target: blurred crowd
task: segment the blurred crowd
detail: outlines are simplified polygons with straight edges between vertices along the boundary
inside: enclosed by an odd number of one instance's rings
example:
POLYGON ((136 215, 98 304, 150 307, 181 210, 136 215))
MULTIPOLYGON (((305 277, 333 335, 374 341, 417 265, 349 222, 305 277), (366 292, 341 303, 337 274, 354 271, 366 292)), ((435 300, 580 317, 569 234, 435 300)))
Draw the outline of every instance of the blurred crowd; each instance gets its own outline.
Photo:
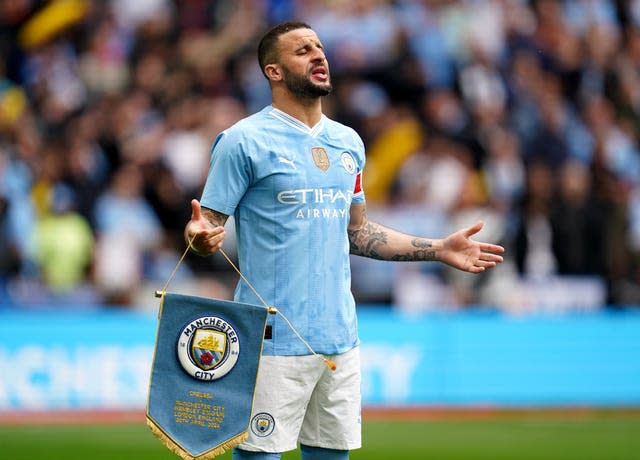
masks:
MULTIPOLYGON (((287 18, 307 21, 325 43, 335 90, 324 102, 327 115, 358 130, 368 150, 364 181, 370 217, 401 230, 439 237, 481 219, 486 223, 478 238, 507 246, 506 263, 489 274, 470 277, 437 264, 393 264, 353 257, 353 291, 360 304, 381 303, 412 308, 494 306, 518 312, 555 305, 574 307, 640 305, 640 0, 103 0, 13 0, 0 3, 0 305, 139 306, 155 304, 152 293, 165 285, 184 250, 183 229, 190 213, 189 200, 199 197, 208 167, 211 143, 217 134, 241 118, 270 103, 269 88, 257 65, 256 42, 268 27, 287 18)), ((186 256, 171 285, 194 293, 229 298, 237 277, 223 258, 186 256)), ((232 221, 227 252, 235 254, 232 221)))

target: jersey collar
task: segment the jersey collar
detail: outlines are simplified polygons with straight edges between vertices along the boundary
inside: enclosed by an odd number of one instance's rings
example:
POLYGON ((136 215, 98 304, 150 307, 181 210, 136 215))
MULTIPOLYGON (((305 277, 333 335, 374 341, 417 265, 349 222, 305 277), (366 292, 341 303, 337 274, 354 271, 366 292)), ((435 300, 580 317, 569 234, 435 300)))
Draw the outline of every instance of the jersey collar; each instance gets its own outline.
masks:
POLYGON ((317 137, 322 130, 324 123, 325 118, 326 118, 324 114, 322 114, 321 118, 317 124, 312 127, 310 127, 303 123, 299 120, 292 116, 276 108, 271 107, 269 114, 280 120, 288 125, 301 131, 313 137, 317 137))

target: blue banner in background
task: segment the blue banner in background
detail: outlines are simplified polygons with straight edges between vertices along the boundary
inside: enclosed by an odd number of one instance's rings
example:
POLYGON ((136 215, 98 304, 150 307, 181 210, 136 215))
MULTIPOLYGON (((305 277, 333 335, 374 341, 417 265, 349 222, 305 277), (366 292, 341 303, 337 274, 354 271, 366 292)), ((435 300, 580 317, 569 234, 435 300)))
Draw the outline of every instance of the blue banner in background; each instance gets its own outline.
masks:
POLYGON ((605 312, 570 315, 526 316, 520 317, 481 312, 438 314, 414 317, 384 312, 365 312, 360 317, 362 343, 363 389, 365 404, 392 404, 499 405, 510 406, 639 405, 640 399, 640 312, 605 312))
POLYGON ((116 409, 145 408, 157 321, 156 315, 131 312, 110 311, 98 312, 68 312, 47 310, 18 313, 0 313, 0 410, 28 409, 33 410, 64 409, 116 409))
MULTIPOLYGON (((497 313, 431 313, 419 316, 402 315, 389 309, 360 308, 359 325, 362 342, 363 402, 364 406, 443 405, 559 406, 591 405, 602 406, 639 406, 640 401, 640 311, 634 310, 551 316, 510 316, 497 313)), ((67 409, 145 409, 157 319, 154 314, 125 311, 86 312, 0 312, 0 411, 67 409)))

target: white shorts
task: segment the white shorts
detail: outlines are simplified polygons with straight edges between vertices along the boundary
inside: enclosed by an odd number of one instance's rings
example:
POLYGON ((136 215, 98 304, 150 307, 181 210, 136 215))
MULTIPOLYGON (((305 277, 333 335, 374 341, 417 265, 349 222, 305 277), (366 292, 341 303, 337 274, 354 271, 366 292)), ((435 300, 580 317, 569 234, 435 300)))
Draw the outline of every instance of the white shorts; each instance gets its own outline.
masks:
POLYGON ((283 452, 296 449, 298 442, 305 445, 341 450, 351 450, 361 447, 361 379, 359 346, 344 353, 329 357, 337 364, 337 370, 331 371, 319 357, 313 355, 303 356, 261 356, 248 440, 237 447, 243 450, 269 452, 283 452))

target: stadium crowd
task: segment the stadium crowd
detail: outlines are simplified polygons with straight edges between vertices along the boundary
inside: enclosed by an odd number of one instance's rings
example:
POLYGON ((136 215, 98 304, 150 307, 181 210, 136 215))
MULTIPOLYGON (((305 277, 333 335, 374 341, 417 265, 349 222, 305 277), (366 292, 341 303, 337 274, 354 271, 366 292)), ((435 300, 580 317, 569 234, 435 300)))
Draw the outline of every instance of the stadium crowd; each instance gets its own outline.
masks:
MULTIPOLYGON (((353 258, 354 295, 362 304, 382 303, 415 308, 493 306, 518 312, 538 308, 640 305, 640 0, 104 0, 14 0, 0 5, 0 304, 18 306, 62 304, 100 307, 106 305, 137 307, 154 304, 151 292, 162 287, 184 251, 183 228, 189 218, 191 198, 199 197, 208 168, 210 144, 216 135, 234 122, 270 103, 268 86, 256 63, 256 41, 268 26, 291 17, 310 23, 324 43, 331 67, 334 90, 324 103, 327 115, 358 130, 368 150, 364 181, 369 211, 402 231, 439 236, 481 218, 486 222, 481 238, 507 247, 504 267, 474 278, 434 264, 396 264, 353 258)), ((200 294, 229 297, 237 276, 224 259, 187 256, 171 286, 200 294)), ((232 226, 228 252, 234 254, 232 226)))

